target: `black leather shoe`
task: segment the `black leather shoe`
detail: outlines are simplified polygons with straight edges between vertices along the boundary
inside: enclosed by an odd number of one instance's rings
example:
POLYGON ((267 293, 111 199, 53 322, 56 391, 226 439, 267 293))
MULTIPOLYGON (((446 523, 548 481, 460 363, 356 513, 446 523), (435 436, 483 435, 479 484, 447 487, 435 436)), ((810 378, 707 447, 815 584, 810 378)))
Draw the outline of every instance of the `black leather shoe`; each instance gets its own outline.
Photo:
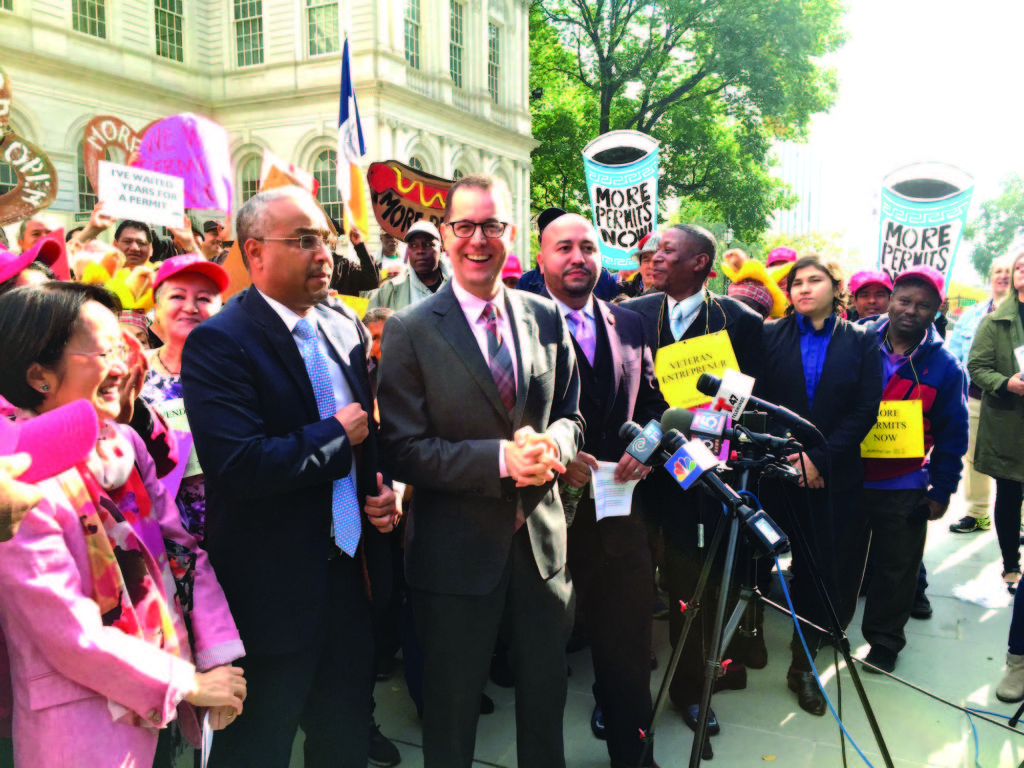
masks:
POLYGON ((713 691, 717 693, 726 690, 744 690, 747 686, 747 673, 744 664, 730 664, 723 675, 715 680, 713 691))
POLYGON ((755 629, 755 634, 749 639, 744 659, 745 665, 752 669, 762 669, 766 667, 768 662, 768 655, 765 642, 763 626, 755 629))
POLYGON ((590 726, 593 734, 598 740, 603 740, 607 739, 603 714, 600 705, 595 704, 590 721, 590 726))
MULTIPOLYGON (((682 713, 683 721, 690 729, 696 733, 700 714, 700 704, 693 704, 683 709, 682 713)), ((707 733, 712 736, 720 734, 721 728, 713 709, 711 709, 707 733)))
POLYGON ((494 713, 495 709, 494 701, 486 694, 482 694, 481 700, 480 711, 480 715, 489 715, 494 713))
POLYGON ((803 672, 791 668, 787 676, 788 687, 797 694, 798 702, 801 709, 815 716, 823 716, 827 708, 825 700, 812 672, 803 672))
POLYGON ((926 620, 931 618, 933 614, 933 608, 926 594, 918 594, 915 598, 910 614, 911 618, 922 620, 926 620))

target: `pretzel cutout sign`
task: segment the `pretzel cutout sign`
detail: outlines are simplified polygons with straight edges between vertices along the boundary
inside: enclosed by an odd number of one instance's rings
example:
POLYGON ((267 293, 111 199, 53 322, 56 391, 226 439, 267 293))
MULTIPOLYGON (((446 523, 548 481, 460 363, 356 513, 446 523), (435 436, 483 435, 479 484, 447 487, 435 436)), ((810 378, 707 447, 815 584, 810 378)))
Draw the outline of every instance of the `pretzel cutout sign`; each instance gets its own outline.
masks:
POLYGON ((146 131, 156 120, 148 124, 141 132, 137 132, 119 118, 107 115, 94 116, 85 127, 82 152, 86 175, 94 193, 98 193, 99 185, 99 162, 108 160, 107 153, 110 148, 119 149, 124 153, 123 158, 111 160, 127 165, 128 158, 137 151, 146 131))
POLYGON ((0 226, 22 220, 51 205, 56 197, 58 186, 58 176, 52 163, 44 151, 34 144, 20 137, 10 129, 9 122, 12 102, 10 80, 4 71, 0 68, 0 160, 13 168, 17 179, 15 187, 0 197, 0 226))

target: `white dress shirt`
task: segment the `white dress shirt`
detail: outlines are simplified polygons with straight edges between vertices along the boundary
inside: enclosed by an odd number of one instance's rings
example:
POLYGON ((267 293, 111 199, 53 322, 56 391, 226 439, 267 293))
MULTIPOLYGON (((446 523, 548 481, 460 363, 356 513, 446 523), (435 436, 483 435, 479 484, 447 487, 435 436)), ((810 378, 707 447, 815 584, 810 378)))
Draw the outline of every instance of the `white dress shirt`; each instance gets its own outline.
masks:
POLYGON ((668 317, 671 330, 671 322, 673 309, 677 305, 681 305, 682 311, 682 330, 679 337, 675 340, 680 340, 694 320, 699 312, 701 307, 705 302, 705 292, 703 288, 694 295, 680 301, 678 301, 666 294, 667 303, 668 317))
MULTIPOLYGON (((514 341, 511 331, 510 318, 506 312, 504 286, 500 286, 497 294, 489 301, 481 299, 465 290, 459 283, 457 277, 453 276, 451 283, 456 298, 467 320, 481 351, 485 363, 489 365, 488 336, 485 320, 480 319, 486 304, 492 303, 495 308, 499 333, 509 352, 513 363, 513 370, 518 392, 518 370, 519 364, 514 341)), ((509 441, 501 440, 498 453, 500 478, 509 477, 505 459, 505 444, 509 441)))
MULTIPOLYGON (((343 406, 360 402, 353 392, 339 365, 332 356, 330 345, 319 326, 315 312, 310 312, 304 319, 313 327, 319 348, 325 359, 333 390, 336 410, 340 410, 343 406)), ((295 328, 302 317, 290 309, 261 291, 254 287, 283 321, 301 353, 301 338, 295 333, 295 328)), ((353 487, 357 487, 354 455, 349 475, 352 481, 353 487)))

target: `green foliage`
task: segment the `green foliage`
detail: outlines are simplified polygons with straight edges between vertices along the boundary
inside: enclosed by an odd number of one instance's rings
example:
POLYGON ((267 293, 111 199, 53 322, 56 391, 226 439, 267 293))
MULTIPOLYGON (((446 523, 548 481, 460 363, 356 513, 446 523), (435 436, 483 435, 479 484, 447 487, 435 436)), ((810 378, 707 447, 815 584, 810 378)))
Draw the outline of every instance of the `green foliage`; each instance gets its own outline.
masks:
POLYGON ((738 236, 754 241, 769 227, 773 210, 789 208, 796 202, 786 186, 769 174, 769 151, 773 139, 804 139, 811 116, 832 106, 836 92, 835 74, 818 63, 818 58, 842 45, 841 6, 838 0, 535 0, 531 13, 531 89, 544 88, 543 97, 532 102, 534 136, 542 143, 534 152, 534 207, 558 205, 569 210, 584 210, 588 203, 580 152, 589 140, 612 129, 636 129, 661 141, 660 199, 676 198, 703 204, 711 217, 729 223, 738 236))
POLYGON ((1018 174, 1012 174, 1003 180, 1000 194, 994 198, 983 202, 980 215, 967 225, 964 232, 964 238, 972 243, 974 247, 971 259, 976 272, 987 281, 993 259, 1007 253, 1018 233, 1024 230, 1024 180, 1018 174))

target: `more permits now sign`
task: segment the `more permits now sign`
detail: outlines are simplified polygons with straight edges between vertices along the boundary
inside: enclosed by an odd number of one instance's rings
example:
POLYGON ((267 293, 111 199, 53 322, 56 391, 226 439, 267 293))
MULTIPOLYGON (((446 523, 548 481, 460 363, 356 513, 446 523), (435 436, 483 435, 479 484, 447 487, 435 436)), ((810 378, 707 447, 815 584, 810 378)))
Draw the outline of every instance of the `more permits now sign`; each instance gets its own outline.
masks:
POLYGON ((922 404, 920 400, 894 401, 883 400, 880 405, 878 418, 875 424, 861 445, 861 456, 865 458, 920 458, 924 456, 924 436, 922 404))
POLYGON ((177 228, 182 226, 184 211, 184 183, 182 178, 103 161, 98 162, 99 197, 103 203, 104 213, 113 217, 177 228))
POLYGON ((885 178, 882 188, 879 242, 879 267, 892 279, 911 266, 924 264, 933 267, 945 275, 948 282, 966 223, 973 189, 973 178, 956 167, 940 163, 919 163, 899 169, 885 178))
POLYGON ((583 158, 592 211, 593 224, 597 230, 603 266, 611 270, 636 269, 637 263, 632 255, 639 241, 657 227, 658 142, 648 135, 635 131, 611 131, 591 141, 583 150, 583 158))

